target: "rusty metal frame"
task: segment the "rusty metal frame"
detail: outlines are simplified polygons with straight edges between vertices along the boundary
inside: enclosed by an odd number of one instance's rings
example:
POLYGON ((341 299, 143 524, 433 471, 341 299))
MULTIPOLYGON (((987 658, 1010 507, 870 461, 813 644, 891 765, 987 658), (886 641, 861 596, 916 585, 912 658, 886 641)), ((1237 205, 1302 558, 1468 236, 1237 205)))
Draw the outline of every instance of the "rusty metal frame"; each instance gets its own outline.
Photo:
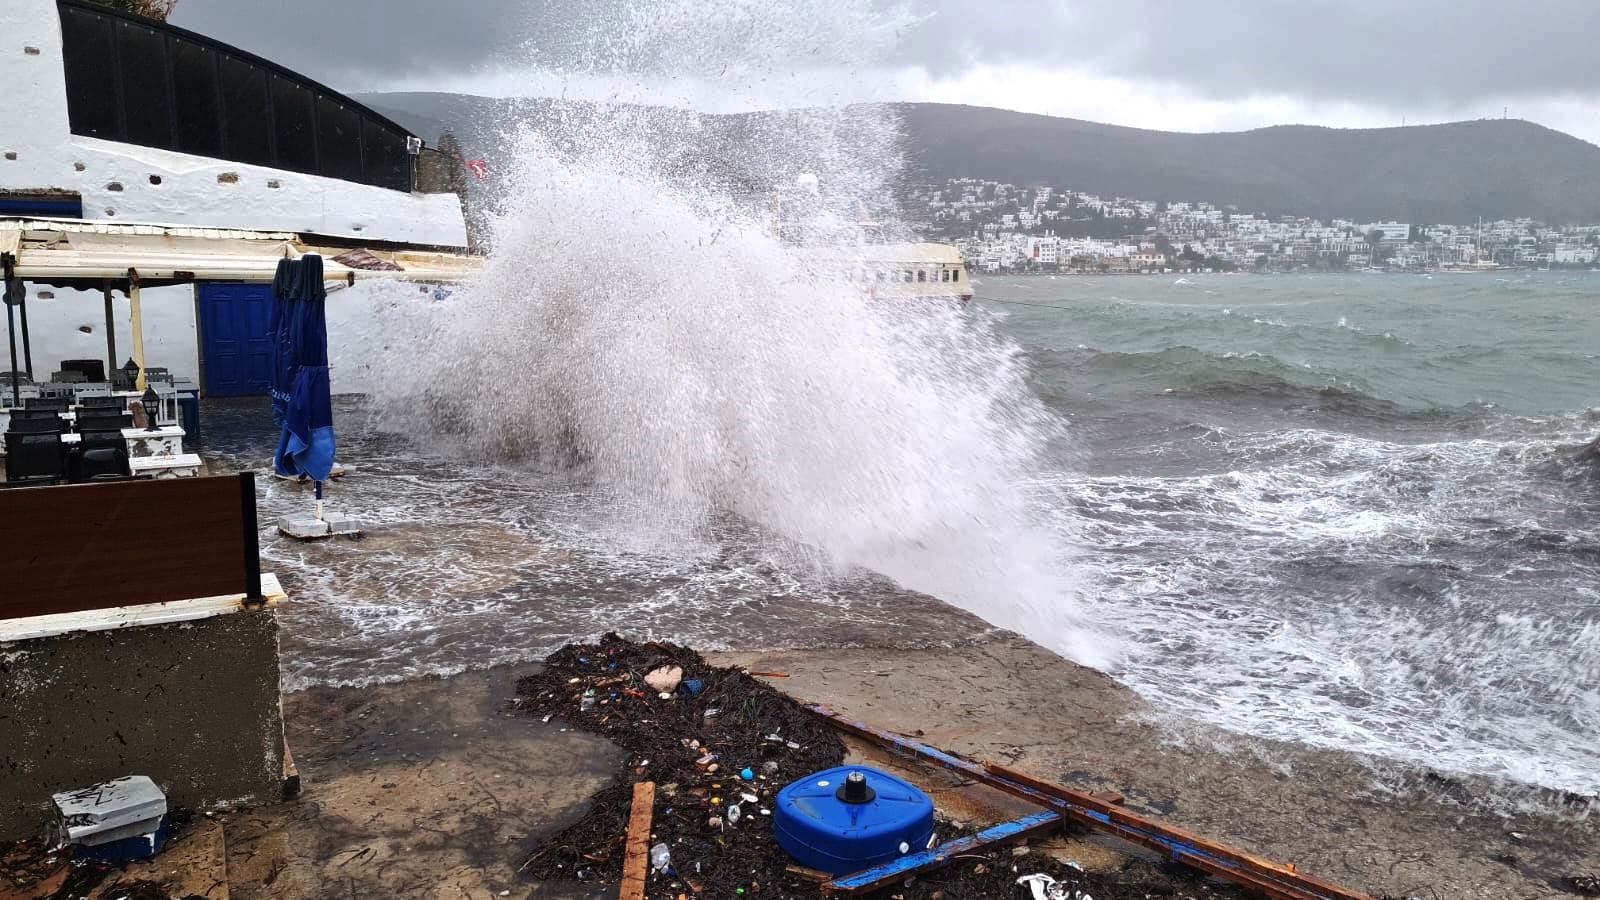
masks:
POLYGON ((953 770, 984 784, 1043 807, 1086 826, 1168 855, 1175 861, 1260 892, 1273 900, 1373 900, 1372 896, 1299 873, 1294 866, 1273 863, 1149 817, 1130 812, 1098 797, 1053 784, 995 764, 978 763, 846 717, 815 703, 805 708, 837 728, 901 756, 953 770))

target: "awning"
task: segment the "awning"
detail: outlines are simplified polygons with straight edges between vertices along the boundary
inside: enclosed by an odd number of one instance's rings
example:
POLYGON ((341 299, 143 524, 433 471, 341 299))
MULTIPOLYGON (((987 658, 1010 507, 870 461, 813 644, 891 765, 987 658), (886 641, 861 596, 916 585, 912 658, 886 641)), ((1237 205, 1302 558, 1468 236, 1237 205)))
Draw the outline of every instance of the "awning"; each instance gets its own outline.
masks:
POLYGON ((362 246, 319 244, 316 237, 291 233, 61 219, 0 218, 0 255, 9 257, 12 278, 94 289, 107 280, 127 280, 131 269, 144 283, 210 281, 271 283, 279 260, 315 253, 324 257, 326 281, 335 282, 380 279, 435 283, 458 283, 476 272, 483 261, 476 256, 391 245, 362 246))

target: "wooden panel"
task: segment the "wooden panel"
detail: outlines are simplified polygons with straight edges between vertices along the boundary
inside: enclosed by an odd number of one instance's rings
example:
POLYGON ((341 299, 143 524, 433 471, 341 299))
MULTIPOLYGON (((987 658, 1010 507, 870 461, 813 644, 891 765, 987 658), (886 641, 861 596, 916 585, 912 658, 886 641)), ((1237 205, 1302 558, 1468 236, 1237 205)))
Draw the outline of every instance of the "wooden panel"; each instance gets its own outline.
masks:
POLYGON ((259 595, 259 584, 248 585, 246 550, 254 557, 256 549, 244 522, 254 520, 253 478, 247 476, 149 480, 0 490, 0 620, 232 594, 259 595))

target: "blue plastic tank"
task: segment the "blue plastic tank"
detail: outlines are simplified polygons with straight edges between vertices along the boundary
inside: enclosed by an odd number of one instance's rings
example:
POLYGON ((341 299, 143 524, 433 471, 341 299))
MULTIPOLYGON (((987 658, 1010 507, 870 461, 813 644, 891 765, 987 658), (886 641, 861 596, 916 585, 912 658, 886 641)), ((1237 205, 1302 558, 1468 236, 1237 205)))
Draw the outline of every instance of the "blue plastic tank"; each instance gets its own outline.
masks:
POLYGON ((891 774, 861 766, 843 766, 811 775, 780 790, 773 819, 777 844, 804 866, 837 875, 859 871, 926 848, 934 828, 934 802, 918 788, 891 774))

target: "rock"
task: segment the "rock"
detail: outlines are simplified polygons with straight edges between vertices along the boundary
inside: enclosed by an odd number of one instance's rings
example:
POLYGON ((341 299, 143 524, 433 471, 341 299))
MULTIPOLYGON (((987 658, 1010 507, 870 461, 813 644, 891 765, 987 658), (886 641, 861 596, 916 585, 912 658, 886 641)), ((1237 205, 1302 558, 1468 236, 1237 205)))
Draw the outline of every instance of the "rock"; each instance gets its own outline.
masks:
POLYGON ((1573 892, 1585 897, 1600 897, 1600 875, 1572 875, 1567 878, 1568 885, 1573 892))
POLYGON ((646 684, 655 691, 664 693, 676 690, 683 678, 683 669, 679 666, 665 666, 656 669, 647 674, 644 679, 646 684))

